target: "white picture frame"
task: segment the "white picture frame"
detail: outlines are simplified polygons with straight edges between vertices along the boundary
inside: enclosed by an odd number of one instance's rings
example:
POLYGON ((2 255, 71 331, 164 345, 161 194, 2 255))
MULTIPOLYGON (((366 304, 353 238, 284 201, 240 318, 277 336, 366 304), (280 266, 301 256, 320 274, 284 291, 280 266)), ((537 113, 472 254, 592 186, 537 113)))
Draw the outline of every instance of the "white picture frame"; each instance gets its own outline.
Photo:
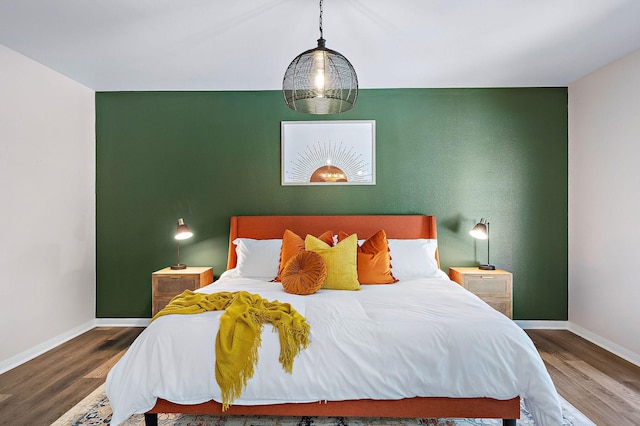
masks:
POLYGON ((344 121, 281 121, 281 185, 327 185, 331 186, 350 185, 376 185, 375 163, 375 120, 346 120, 344 121))

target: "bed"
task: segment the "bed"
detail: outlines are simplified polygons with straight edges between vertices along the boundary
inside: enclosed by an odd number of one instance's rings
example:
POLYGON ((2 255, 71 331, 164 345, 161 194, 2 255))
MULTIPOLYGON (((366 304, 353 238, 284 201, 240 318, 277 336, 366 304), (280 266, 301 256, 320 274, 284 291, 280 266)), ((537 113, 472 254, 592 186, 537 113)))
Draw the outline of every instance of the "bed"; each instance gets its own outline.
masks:
MULTIPOLYGON (((239 216, 231 218, 227 271, 214 283, 200 290, 205 293, 242 290, 260 294, 267 299, 289 303, 306 317, 311 327, 311 344, 295 358, 293 373, 286 374, 277 362, 278 337, 265 326, 256 372, 241 395, 224 413, 230 415, 399 417, 408 418, 500 418, 507 425, 513 425, 520 416, 520 398, 539 425, 561 425, 562 414, 558 395, 538 353, 528 336, 511 321, 449 279, 439 268, 435 217, 412 215, 368 216, 239 216), (383 229, 388 239, 393 273, 398 261, 398 282, 390 285, 362 285, 360 291, 324 290, 305 296, 289 294, 265 272, 259 277, 243 274, 246 252, 239 255, 238 240, 277 244, 287 229, 298 235, 319 235, 329 230, 357 235, 360 243, 383 229), (413 250, 409 244, 417 241, 426 249, 413 250), (399 264, 408 261, 417 264, 417 273, 407 264, 399 264), (430 272, 422 273, 426 264, 430 272)), ((144 413, 147 425, 157 424, 157 413, 221 414, 220 393, 214 378, 212 348, 219 312, 207 312, 199 315, 169 315, 152 322, 109 373, 107 380, 107 394, 114 412, 112 423, 117 425, 134 413, 144 413)), ((269 265, 279 259, 261 262, 269 265)), ((268 252, 255 249, 254 254, 268 252)))

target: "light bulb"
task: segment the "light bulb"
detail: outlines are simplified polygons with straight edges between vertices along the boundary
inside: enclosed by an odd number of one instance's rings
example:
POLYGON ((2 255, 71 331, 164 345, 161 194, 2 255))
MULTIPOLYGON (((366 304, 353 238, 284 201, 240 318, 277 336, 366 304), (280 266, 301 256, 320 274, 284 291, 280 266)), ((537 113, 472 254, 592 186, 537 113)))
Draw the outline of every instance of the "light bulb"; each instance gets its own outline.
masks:
POLYGON ((318 97, 324 97, 325 87, 325 57, 324 52, 318 51, 315 55, 315 72, 314 85, 318 97))

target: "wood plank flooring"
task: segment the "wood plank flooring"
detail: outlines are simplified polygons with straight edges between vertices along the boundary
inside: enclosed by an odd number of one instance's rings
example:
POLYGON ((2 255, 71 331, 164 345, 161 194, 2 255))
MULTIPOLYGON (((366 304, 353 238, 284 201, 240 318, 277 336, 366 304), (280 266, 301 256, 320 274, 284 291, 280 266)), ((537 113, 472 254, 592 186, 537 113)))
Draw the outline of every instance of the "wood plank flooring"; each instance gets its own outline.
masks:
POLYGON ((626 361, 568 331, 552 330, 527 330, 542 357, 556 387, 558 393, 598 425, 610 425, 623 426, 640 425, 640 367, 626 361))
POLYGON ((144 328, 117 328, 96 328, 81 335, 28 362, 0 375, 0 425, 13 426, 48 426, 65 413, 104 382, 108 371, 144 328))
MULTIPOLYGON (((45 426, 49 425, 96 388, 103 382, 110 367, 117 361, 143 328, 108 328, 100 327, 92 330, 0 376, 0 425, 17 426, 45 426)), ((551 330, 528 330, 548 369, 559 393, 598 425, 607 426, 640 425, 640 368, 567 331, 551 330)))

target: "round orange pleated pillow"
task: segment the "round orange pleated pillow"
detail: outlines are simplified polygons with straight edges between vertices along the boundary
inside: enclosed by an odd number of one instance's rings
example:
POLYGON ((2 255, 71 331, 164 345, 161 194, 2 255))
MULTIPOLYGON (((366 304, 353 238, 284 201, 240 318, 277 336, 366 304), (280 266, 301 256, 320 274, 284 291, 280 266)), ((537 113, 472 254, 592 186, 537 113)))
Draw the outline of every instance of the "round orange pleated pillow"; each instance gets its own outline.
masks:
POLYGON ((315 252, 303 250, 292 257, 286 264, 282 272, 281 279, 285 292, 294 294, 303 295, 313 294, 319 290, 325 282, 327 275, 327 267, 323 258, 315 252))

